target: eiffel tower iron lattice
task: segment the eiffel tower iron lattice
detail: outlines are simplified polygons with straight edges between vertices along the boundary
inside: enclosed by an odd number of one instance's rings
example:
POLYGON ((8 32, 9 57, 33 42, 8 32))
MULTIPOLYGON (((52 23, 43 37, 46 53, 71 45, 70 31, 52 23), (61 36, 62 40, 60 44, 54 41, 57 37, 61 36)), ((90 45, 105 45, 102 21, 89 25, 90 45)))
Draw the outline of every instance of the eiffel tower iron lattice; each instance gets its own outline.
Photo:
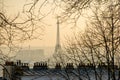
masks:
POLYGON ((56 39, 56 43, 54 52, 53 57, 56 58, 56 62, 58 60, 59 63, 59 59, 57 57, 59 56, 60 58, 62 51, 60 41, 60 27, 59 29, 60 25, 59 27, 60 22, 59 24, 59 18, 57 16, 57 30, 56 39))

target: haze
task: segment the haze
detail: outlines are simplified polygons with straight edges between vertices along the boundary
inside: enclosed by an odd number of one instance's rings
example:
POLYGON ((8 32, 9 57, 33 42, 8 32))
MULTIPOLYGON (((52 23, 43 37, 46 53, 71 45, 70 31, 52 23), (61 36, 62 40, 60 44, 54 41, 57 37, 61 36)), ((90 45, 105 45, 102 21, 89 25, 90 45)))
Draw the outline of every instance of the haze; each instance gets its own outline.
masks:
MULTIPOLYGON (((56 16, 55 14, 51 14, 49 15, 44 19, 41 21, 46 24, 48 24, 44 26, 44 31, 42 33, 44 34, 40 36, 40 39, 33 40, 25 42, 24 41, 24 46, 32 46, 36 47, 41 46, 41 47, 50 46, 54 47, 56 42, 56 16)), ((25 4, 27 0, 3 0, 4 2, 4 8, 6 13, 11 17, 18 14, 19 13, 21 13, 23 9, 23 5, 25 4)), ((85 22, 84 18, 81 17, 81 20, 79 22, 81 23, 79 23, 80 25, 77 29, 75 28, 68 27, 72 25, 69 24, 69 25, 65 23, 64 24, 60 24, 60 34, 61 40, 60 38, 61 42, 61 45, 64 41, 64 37, 68 35, 71 35, 71 33, 76 31, 77 30, 78 32, 78 28, 80 30, 84 30, 85 22)), ((49 7, 48 8, 49 10, 49 7)))

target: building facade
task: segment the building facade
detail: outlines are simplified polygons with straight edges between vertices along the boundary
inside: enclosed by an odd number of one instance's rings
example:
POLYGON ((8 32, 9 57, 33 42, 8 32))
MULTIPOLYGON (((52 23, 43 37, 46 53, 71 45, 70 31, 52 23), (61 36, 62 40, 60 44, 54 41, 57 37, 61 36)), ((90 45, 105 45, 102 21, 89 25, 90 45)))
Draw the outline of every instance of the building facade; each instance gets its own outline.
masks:
MULTIPOLYGON (((16 62, 7 61, 5 64, 5 66, 3 70, 3 80, 107 80, 108 78, 108 74, 107 76, 108 71, 107 70, 107 66, 105 65, 98 65, 97 67, 92 64, 88 64, 86 65, 80 64, 76 67, 74 67, 73 63, 67 63, 65 67, 62 67, 58 62, 54 68, 49 68, 49 67, 46 62, 38 62, 34 63, 34 64, 33 68, 29 68, 29 64, 27 63, 22 63, 20 60, 16 62)), ((116 71, 115 75, 116 73, 116 78, 118 79, 120 74, 119 73, 120 71, 118 67, 116 65, 116 71)))

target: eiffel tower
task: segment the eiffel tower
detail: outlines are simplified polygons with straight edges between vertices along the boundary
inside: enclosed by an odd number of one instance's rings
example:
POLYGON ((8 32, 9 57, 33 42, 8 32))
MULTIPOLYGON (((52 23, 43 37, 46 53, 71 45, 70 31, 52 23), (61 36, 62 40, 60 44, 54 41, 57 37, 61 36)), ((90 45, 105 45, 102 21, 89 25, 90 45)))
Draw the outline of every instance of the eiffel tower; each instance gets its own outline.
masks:
POLYGON ((60 40, 60 36, 59 25, 59 19, 57 17, 57 31, 56 40, 56 44, 55 48, 54 55, 60 54, 61 50, 60 40))

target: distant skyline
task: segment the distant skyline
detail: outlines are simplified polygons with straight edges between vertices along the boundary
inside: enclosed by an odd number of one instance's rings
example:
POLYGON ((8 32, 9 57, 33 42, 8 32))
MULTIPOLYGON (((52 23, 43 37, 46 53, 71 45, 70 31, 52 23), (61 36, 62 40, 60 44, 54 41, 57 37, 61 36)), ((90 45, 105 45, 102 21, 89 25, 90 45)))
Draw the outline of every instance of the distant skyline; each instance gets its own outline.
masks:
MULTIPOLYGON (((40 38, 40 39, 33 40, 29 41, 25 41, 22 45, 26 46, 27 48, 27 46, 38 47, 48 47, 46 46, 54 47, 56 43, 56 33, 57 23, 56 25, 57 20, 58 19, 56 19, 54 14, 52 14, 48 15, 44 20, 43 18, 42 22, 45 22, 43 23, 47 24, 44 28, 43 34, 40 38)), ((5 8, 4 6, 5 11, 7 14, 7 15, 11 17, 12 16, 17 15, 18 11, 20 14, 22 11, 23 5, 24 5, 26 1, 30 1, 28 0, 3 0, 4 2, 4 4, 5 8)), ((80 25, 79 27, 75 28, 71 28, 70 26, 72 25, 68 24, 70 25, 66 24, 68 23, 60 24, 60 39, 61 45, 63 44, 65 40, 64 41, 65 36, 69 35, 70 37, 72 34, 72 32, 76 32, 80 30, 83 31, 85 26, 85 21, 83 17, 82 16, 78 24, 80 25)))

